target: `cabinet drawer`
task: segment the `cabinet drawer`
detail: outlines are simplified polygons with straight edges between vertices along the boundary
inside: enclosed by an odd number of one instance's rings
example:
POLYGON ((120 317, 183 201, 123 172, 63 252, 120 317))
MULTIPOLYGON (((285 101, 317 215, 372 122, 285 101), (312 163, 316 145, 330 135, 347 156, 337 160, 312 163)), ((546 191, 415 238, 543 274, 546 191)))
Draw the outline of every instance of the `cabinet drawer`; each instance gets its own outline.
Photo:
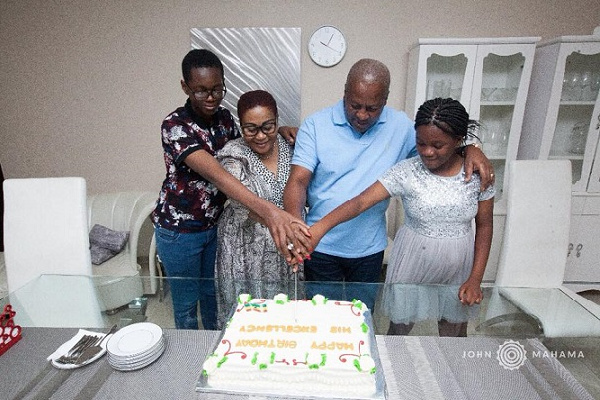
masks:
POLYGON ((582 212, 583 215, 600 215, 600 196, 591 196, 585 198, 585 203, 582 212))
POLYGON ((571 214, 574 215, 579 215, 583 214, 583 209, 584 211, 586 197, 580 196, 572 196, 571 209, 571 214))

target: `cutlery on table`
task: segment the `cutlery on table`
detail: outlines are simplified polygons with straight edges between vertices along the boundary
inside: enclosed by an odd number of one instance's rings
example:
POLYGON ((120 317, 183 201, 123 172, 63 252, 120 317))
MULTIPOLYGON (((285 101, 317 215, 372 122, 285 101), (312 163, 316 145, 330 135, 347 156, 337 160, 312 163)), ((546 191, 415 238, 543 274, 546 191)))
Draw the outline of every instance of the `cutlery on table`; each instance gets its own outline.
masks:
POLYGON ((116 323, 110 330, 110 331, 103 336, 100 340, 95 342, 92 346, 87 347, 81 352, 79 356, 73 364, 83 364, 90 360, 103 350, 105 350, 101 346, 102 342, 109 336, 115 333, 118 329, 116 323))
POLYGON ((64 364, 73 363, 79 356, 85 347, 93 344, 98 338, 94 335, 83 335, 79 341, 70 349, 66 353, 55 360, 56 362, 64 364))

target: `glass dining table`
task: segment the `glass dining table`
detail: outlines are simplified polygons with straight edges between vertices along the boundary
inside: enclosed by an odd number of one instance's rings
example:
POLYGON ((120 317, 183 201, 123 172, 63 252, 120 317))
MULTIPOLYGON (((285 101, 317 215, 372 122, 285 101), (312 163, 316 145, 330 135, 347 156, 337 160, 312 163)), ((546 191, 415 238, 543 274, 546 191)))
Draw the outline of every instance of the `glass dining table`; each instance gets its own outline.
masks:
MULTIPOLYGON (((408 336, 386 336, 389 320, 384 298, 390 291, 408 296, 415 294, 459 291, 457 286, 387 285, 383 284, 365 284, 357 290, 376 294, 372 320, 385 373, 388 398, 515 398, 600 398, 600 317, 560 288, 542 289, 483 286, 484 300, 469 319, 467 338, 441 338, 438 334, 437 320, 429 318, 417 322, 408 336), (524 357, 521 367, 511 369, 502 364, 504 358, 524 357)), ((165 293, 149 293, 121 308, 107 313, 98 302, 95 290, 95 277, 66 275, 42 275, 0 299, 0 307, 10 304, 16 314, 13 322, 22 328, 22 339, 0 357, 0 376, 9 383, 3 387, 9 398, 136 398, 161 396, 167 398, 238 398, 227 394, 207 396, 194 390, 203 360, 218 339, 219 331, 174 330, 169 280, 165 278, 159 287, 165 287, 165 293), (164 330, 167 342, 166 351, 157 362, 139 371, 131 372, 114 371, 103 359, 78 370, 60 371, 47 364, 46 357, 81 328, 104 332, 114 325, 123 327, 137 322, 152 322, 164 330)), ((296 285, 285 282, 279 286, 286 289, 289 298, 305 298, 312 291, 310 282, 300 282, 296 285)), ((230 287, 260 299, 262 282, 234 282, 230 287)), ((356 286, 340 283, 334 288, 341 298, 357 292, 356 286)))
MULTIPOLYGON (((115 324, 124 326, 130 323, 143 321, 152 322, 164 328, 175 328, 168 278, 141 277, 142 280, 159 279, 161 283, 153 287, 165 288, 166 293, 149 293, 116 310, 105 311, 96 290, 96 283, 102 281, 102 276, 54 275, 50 274, 40 276, 0 299, 0 307, 10 303, 17 312, 15 321, 24 327, 73 327, 108 328, 115 324)), ((481 305, 469 313, 468 336, 508 336, 517 338, 578 337, 600 337, 600 315, 582 305, 568 290, 559 288, 517 288, 499 287, 484 284, 482 288, 484 295, 481 305), (550 324, 555 319, 572 328, 561 330, 550 324)), ((389 323, 389 304, 385 305, 384 297, 390 292, 402 299, 417 297, 428 301, 422 308, 435 308, 441 305, 430 299, 443 293, 458 293, 458 286, 441 285, 379 284, 333 282, 321 283, 300 281, 296 286, 293 282, 240 281, 228 282, 227 287, 236 291, 234 298, 243 293, 250 294, 253 298, 272 297, 281 291, 291 299, 302 299, 321 288, 336 294, 336 300, 351 300, 358 293, 371 293, 375 300, 372 312, 376 334, 386 334, 389 323)), ((410 334, 422 336, 433 336, 438 334, 436 320, 420 318, 410 334)), ((418 311, 423 315, 434 315, 434 310, 418 311)), ((143 287, 150 287, 149 282, 144 282, 143 287)), ((127 277, 123 279, 141 279, 138 277, 127 277)), ((170 278, 182 280, 187 278, 170 278)))

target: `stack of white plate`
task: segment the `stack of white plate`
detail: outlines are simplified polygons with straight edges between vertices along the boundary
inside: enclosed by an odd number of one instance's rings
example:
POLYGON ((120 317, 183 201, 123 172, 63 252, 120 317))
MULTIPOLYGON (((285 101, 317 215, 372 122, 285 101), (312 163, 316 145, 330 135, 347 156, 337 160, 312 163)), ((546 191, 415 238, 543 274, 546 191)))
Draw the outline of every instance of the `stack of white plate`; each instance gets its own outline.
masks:
POLYGON ((128 325, 116 332, 110 339, 107 344, 107 358, 110 365, 115 369, 123 371, 131 371, 143 368, 149 365, 158 359, 164 351, 165 347, 165 341, 162 329, 157 325, 152 323, 145 322, 128 325))

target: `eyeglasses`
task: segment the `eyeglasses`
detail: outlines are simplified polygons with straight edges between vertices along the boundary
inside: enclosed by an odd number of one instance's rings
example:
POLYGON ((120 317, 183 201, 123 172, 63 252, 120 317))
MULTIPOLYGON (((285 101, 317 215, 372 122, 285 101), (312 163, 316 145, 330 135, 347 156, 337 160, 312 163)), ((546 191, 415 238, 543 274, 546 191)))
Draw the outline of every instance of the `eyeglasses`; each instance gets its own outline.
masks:
POLYGON ((269 135, 275 132, 275 130, 277 123, 275 119, 271 119, 273 120, 268 120, 259 126, 252 124, 245 124, 241 126, 242 131, 246 136, 251 137, 256 136, 260 130, 264 135, 269 135))
POLYGON ((210 95, 215 99, 222 99, 227 92, 225 85, 221 88, 206 89, 202 89, 198 91, 193 91, 185 81, 185 84, 192 93, 197 100, 206 100, 210 95))

